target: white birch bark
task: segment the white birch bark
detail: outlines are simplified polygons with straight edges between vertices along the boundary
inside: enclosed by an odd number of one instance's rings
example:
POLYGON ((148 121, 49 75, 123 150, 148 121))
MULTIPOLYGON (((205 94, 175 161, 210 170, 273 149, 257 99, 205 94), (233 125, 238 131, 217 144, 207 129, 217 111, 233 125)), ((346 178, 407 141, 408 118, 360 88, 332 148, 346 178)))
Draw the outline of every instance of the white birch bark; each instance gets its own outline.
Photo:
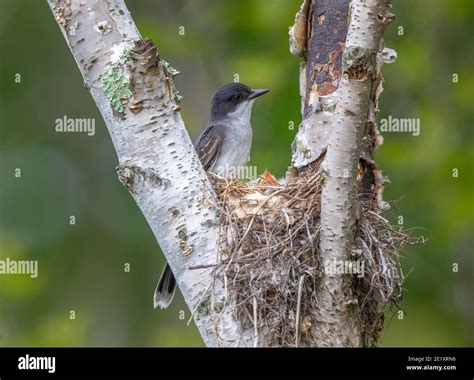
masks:
MULTIPOLYGON (((213 206, 214 192, 202 167, 181 119, 172 77, 175 73, 172 68, 158 57, 155 46, 150 42, 142 39, 123 0, 47 0, 83 76, 84 81, 104 119, 116 149, 119 161, 117 170, 120 180, 126 185, 149 224, 177 280, 178 285, 194 318, 206 346, 252 345, 252 336, 243 335, 233 318, 230 306, 216 312, 213 305, 224 298, 223 283, 212 275, 212 268, 189 269, 215 263, 219 221, 218 212, 213 206)), ((150 289, 150 307, 152 307, 152 297, 154 289, 150 289)), ((157 267, 157 280, 160 271, 157 267)))
MULTIPOLYGON (((332 129, 329 138, 326 156, 322 168, 325 178, 321 202, 321 229, 320 246, 323 268, 334 262, 349 261, 354 237, 358 205, 356 194, 356 188, 359 158, 361 153, 362 141, 367 123, 371 95, 377 71, 377 56, 381 49, 382 36, 386 25, 392 20, 392 15, 386 11, 387 0, 352 0, 349 27, 342 59, 342 77, 337 91, 338 97, 332 129)), ((361 346, 362 342, 353 305, 357 300, 351 291, 351 276, 342 274, 326 273, 318 294, 319 307, 318 314, 319 323, 312 332, 320 346, 361 346)))

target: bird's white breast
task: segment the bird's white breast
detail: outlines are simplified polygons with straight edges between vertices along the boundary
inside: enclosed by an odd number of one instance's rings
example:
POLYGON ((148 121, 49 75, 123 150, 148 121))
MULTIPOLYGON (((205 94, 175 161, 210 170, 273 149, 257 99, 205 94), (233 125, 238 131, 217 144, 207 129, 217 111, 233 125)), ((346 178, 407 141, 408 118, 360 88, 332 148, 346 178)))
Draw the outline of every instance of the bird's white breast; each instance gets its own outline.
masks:
POLYGON ((238 118, 233 118, 225 121, 226 131, 224 141, 218 157, 211 171, 221 176, 231 178, 239 177, 238 172, 240 167, 245 166, 249 160, 252 142, 252 129, 249 120, 238 118))

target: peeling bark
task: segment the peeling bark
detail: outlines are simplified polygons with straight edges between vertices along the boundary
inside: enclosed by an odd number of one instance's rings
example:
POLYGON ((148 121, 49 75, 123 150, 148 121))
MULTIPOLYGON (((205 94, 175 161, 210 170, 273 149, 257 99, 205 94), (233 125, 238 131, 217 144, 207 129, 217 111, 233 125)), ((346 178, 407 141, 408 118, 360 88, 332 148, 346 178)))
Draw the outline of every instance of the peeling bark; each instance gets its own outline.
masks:
POLYGON ((332 124, 333 113, 337 99, 337 90, 341 75, 341 60, 348 27, 348 17, 350 0, 305 0, 296 18, 295 23, 290 32, 290 51, 296 55, 302 55, 304 59, 300 68, 300 94, 302 98, 301 110, 303 119, 292 146, 292 163, 295 168, 301 171, 325 153, 332 124), (306 39, 304 45, 302 42, 296 43, 293 35, 298 35, 301 41, 304 32, 306 39), (298 50, 293 46, 299 46, 298 50))
MULTIPOLYGON (((117 171, 120 180, 128 189, 143 213, 163 251, 204 341, 207 346, 251 345, 253 341, 251 335, 243 335, 232 316, 232 307, 217 311, 214 306, 217 301, 225 298, 224 287, 221 281, 212 274, 212 266, 216 261, 219 217, 214 205, 214 193, 191 142, 179 113, 179 95, 174 87, 172 78, 177 72, 166 62, 160 59, 156 48, 150 40, 142 39, 123 0, 89 1, 47 0, 83 76, 85 83, 103 117, 113 141, 119 160, 117 171)), ((152 305, 152 289, 150 289, 150 308, 152 305)))

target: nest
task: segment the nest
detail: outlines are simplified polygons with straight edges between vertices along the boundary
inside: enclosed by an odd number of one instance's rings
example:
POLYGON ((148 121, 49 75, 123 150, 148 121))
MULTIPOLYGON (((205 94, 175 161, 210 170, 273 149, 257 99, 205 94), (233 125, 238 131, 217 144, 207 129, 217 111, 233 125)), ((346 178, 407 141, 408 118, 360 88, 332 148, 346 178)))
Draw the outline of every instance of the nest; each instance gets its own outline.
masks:
MULTIPOLYGON (((302 346, 310 344, 311 326, 315 323, 314 312, 319 306, 315 295, 324 275, 319 249, 320 223, 320 202, 323 179, 316 166, 286 183, 280 183, 267 172, 257 181, 243 182, 211 176, 218 199, 218 206, 221 212, 220 259, 219 267, 223 272, 236 317, 243 329, 255 331, 255 340, 264 340, 267 346, 302 346)), ((403 279, 399 259, 399 251, 405 244, 413 242, 409 235, 399 227, 392 226, 381 214, 377 201, 378 192, 374 188, 373 196, 363 198, 351 260, 364 262, 363 276, 352 276, 352 289, 357 300, 360 330, 366 347, 375 345, 383 325, 383 311, 389 305, 400 306, 403 279)))

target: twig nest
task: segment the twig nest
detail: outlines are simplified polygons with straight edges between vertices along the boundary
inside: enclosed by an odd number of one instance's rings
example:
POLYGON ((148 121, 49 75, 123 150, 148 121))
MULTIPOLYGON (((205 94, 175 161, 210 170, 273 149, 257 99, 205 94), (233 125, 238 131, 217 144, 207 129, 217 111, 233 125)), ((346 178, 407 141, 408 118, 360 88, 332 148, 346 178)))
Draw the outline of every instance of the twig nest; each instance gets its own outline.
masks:
MULTIPOLYGON (((317 324, 317 292, 327 269, 321 267, 319 244, 321 191, 324 180, 324 176, 317 165, 285 183, 278 182, 267 171, 259 180, 248 182, 231 181, 211 174, 211 178, 218 196, 217 205, 221 212, 220 262, 216 269, 216 273, 225 277, 230 299, 225 303, 234 306, 236 316, 243 329, 249 329, 258 335, 258 341, 271 346, 311 345, 311 326, 317 324)), ((379 209, 382 181, 375 183, 372 196, 361 198, 356 237, 348 262, 359 266, 359 273, 340 273, 352 279, 354 299, 353 307, 359 308, 363 335, 367 345, 375 344, 383 323, 383 309, 389 305, 398 305, 401 298, 403 277, 400 268, 399 253, 404 244, 416 242, 399 227, 394 227, 381 215, 383 211, 379 209)))

